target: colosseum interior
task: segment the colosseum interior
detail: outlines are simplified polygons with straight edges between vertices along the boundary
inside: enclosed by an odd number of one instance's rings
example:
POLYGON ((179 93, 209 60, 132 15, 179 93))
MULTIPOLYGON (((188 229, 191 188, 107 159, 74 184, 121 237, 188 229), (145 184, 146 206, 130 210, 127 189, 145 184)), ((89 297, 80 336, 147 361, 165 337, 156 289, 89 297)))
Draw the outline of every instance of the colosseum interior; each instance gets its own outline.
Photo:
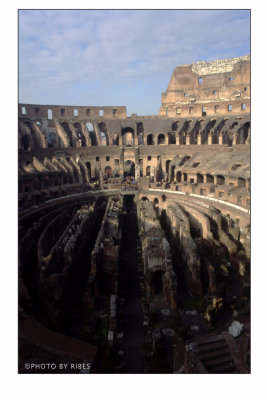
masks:
POLYGON ((221 60, 178 66, 174 71, 166 92, 162 94, 162 103, 158 116, 127 116, 126 106, 92 107, 18 104, 19 148, 19 373, 27 373, 24 362, 69 362, 67 371, 52 371, 60 373, 178 373, 186 374, 213 373, 250 373, 250 60, 247 56, 228 60, 221 60), (71 366, 78 364, 84 367, 73 370, 71 366))

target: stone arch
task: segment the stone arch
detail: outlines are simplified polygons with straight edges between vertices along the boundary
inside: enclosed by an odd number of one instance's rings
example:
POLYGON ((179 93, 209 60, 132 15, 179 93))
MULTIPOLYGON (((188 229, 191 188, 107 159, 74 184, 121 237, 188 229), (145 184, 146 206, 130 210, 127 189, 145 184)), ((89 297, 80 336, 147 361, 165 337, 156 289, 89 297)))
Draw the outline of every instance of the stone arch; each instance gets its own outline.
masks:
POLYGON ((110 178, 112 177, 112 168, 110 166, 106 166, 104 170, 105 177, 110 178))
POLYGON ((147 137, 147 145, 154 145, 155 144, 154 141, 154 135, 152 134, 148 134, 147 137))
POLYGON ((180 160, 179 166, 183 166, 187 160, 188 161, 190 158, 190 156, 184 156, 181 161, 180 160))
POLYGON ((44 148, 43 141, 43 134, 40 129, 37 125, 34 125, 34 122, 28 121, 23 121, 23 124, 26 125, 30 132, 30 135, 32 139, 32 148, 36 149, 40 148, 44 148))
POLYGON ((175 121, 172 123, 171 130, 173 131, 177 131, 178 129, 178 123, 181 121, 175 121))
POLYGON ((62 127, 66 133, 68 138, 69 143, 69 147, 73 147, 75 146, 75 142, 74 139, 73 134, 68 123, 68 122, 63 121, 65 122, 60 122, 60 123, 62 127))
POLYGON ((175 166, 173 165, 171 166, 170 177, 170 182, 173 182, 175 178, 175 166))
POLYGON ((238 177, 238 187, 240 187, 245 188, 246 186, 246 180, 244 178, 240 177, 238 177))
POLYGON ((170 164, 172 160, 167 160, 166 163, 166 173, 169 177, 169 170, 170 164))
POLYGON ((151 166, 148 165, 146 168, 146 176, 151 176, 151 166))
POLYGON ((182 181, 182 172, 181 171, 177 171, 176 176, 176 181, 177 183, 181 183, 182 181))
POLYGON ((91 177, 91 163, 90 162, 86 162, 85 164, 87 168, 90 179, 91 177))
POLYGON ((204 181, 204 176, 202 174, 198 173, 197 174, 197 183, 203 183, 204 181))
POLYGON ((214 184, 214 176, 210 174, 206 174, 206 181, 207 183, 211 183, 214 184))
POLYGON ((58 146, 57 147, 58 140, 57 135, 53 132, 52 131, 47 134, 47 144, 48 148, 57 148, 58 146))
POLYGON ((74 122, 74 128, 75 128, 78 139, 78 140, 80 143, 81 147, 86 147, 86 139, 83 132, 82 126, 80 122, 76 122, 75 124, 74 122))
POLYGON ((156 181, 158 182, 162 181, 164 177, 164 173, 162 167, 161 159, 159 160, 158 161, 156 169, 156 181))
POLYGON ((176 132, 174 131, 170 131, 168 134, 168 143, 166 144, 176 144, 176 132))
POLYGON ((143 123, 139 122, 141 123, 137 123, 137 133, 138 141, 138 145, 144 145, 144 128, 143 123))
POLYGON ((85 125, 89 133, 89 136, 91 140, 91 146, 98 146, 98 141, 95 128, 93 123, 90 121, 89 121, 85 123, 85 125))
POLYGON ((124 146, 131 147, 134 145, 134 129, 129 127, 127 127, 122 129, 122 142, 124 146))
POLYGON ((224 185, 225 183, 225 177, 222 175, 217 175, 217 185, 224 185))
POLYGON ((102 122, 98 124, 100 132, 100 141, 101 141, 100 145, 103 146, 108 146, 110 143, 108 132, 106 126, 107 125, 103 122, 102 122))
POLYGON ((100 180, 100 172, 99 167, 96 166, 95 169, 95 180, 100 180))
POLYGON ((112 144, 118 146, 119 144, 119 134, 115 132, 114 134, 113 132, 112 143, 112 144))
POLYGON ((21 139, 22 147, 23 145, 23 150, 29 150, 31 147, 31 137, 28 135, 23 135, 21 139))
POLYGON ((101 140, 100 145, 103 146, 107 146, 108 144, 107 137, 105 133, 101 131, 100 134, 100 142, 101 140))
POLYGON ((242 139, 242 144, 246 144, 245 143, 249 136, 250 126, 250 122, 246 122, 243 126, 242 139))
POLYGON ((162 145, 166 144, 166 139, 164 134, 160 133, 157 138, 157 143, 158 145, 162 145))

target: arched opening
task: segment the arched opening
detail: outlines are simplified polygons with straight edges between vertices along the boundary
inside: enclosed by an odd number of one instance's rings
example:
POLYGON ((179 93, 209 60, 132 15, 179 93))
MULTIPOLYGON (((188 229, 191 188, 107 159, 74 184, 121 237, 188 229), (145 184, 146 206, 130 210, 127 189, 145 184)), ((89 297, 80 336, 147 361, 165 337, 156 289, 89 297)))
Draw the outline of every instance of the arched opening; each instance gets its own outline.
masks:
POLYGON ((146 197, 142 197, 141 200, 142 201, 148 201, 150 200, 146 197))
POLYGON ((163 170, 162 168, 161 161, 160 161, 157 166, 156 171, 156 182, 161 182, 163 180, 164 176, 163 170))
POLYGON ((187 182, 187 173, 183 173, 183 181, 186 182, 187 182))
POLYGON ((168 177, 169 175, 169 168, 171 161, 172 160, 167 160, 166 163, 166 173, 168 177))
POLYGON ((86 162, 86 166, 88 171, 89 176, 91 179, 91 163, 90 162, 86 162))
POLYGON ((244 144, 248 137, 250 128, 250 122, 246 122, 243 126, 243 137, 242 144, 244 144))
POLYGON ((132 128, 128 127, 123 129, 122 130, 122 137, 123 145, 127 147, 132 147, 134 142, 134 130, 132 128))
POLYGON ((246 180, 243 178, 239 177, 238 180, 238 187, 245 188, 246 186, 246 180))
POLYGON ((69 141, 69 147, 74 147, 74 141, 72 133, 68 123, 64 122, 62 122, 61 125, 66 133, 68 137, 69 141))
POLYGON ((101 131, 100 134, 101 146, 107 146, 107 138, 105 133, 101 131))
POLYGON ((175 166, 171 166, 170 181, 171 182, 173 182, 175 178, 175 166))
POLYGON ((153 271, 150 285, 152 294, 155 295, 162 295, 163 293, 163 286, 162 279, 164 271, 158 270, 154 272, 153 271))
POLYGON ((135 177, 135 163, 131 160, 126 160, 124 163, 124 172, 123 174, 124 178, 128 176, 135 177))
POLYGON ((170 131, 172 132, 169 132, 168 137, 169 135, 169 144, 176 144, 176 136, 174 131, 170 131))
POLYGON ((106 126, 106 124, 102 122, 98 124, 100 132, 100 136, 101 146, 105 146, 109 145, 109 141, 108 134, 106 126))
POLYGON ((88 122, 85 124, 88 130, 91 141, 91 146, 96 146, 98 145, 98 141, 96 135, 93 123, 89 122, 88 122))
POLYGON ((159 134, 158 137, 158 145, 162 145, 165 144, 165 135, 163 134, 159 134))
POLYGON ((94 131, 94 127, 92 123, 91 122, 87 122, 86 125, 87 128, 89 132, 93 132, 94 131))
POLYGON ((229 130, 233 130, 235 127, 236 126, 238 125, 238 122, 235 121, 230 127, 229 130))
POLYGON ((176 174, 176 181, 177 183, 181 183, 182 179, 182 175, 181 171, 178 171, 176 174))
POLYGON ((217 175, 217 185, 224 185, 225 184, 225 180, 224 176, 220 175, 217 175))
POLYGON ((100 180, 100 175, 99 168, 97 167, 95 167, 95 178, 96 182, 98 180, 100 180))
POLYGON ((153 134, 149 134, 147 137, 147 145, 154 145, 154 135, 153 134))
POLYGON ((146 169, 146 176, 151 176, 151 166, 147 166, 146 169))
POLYGON ((144 135, 142 132, 138 134, 138 145, 144 145, 144 135))
POLYGON ((176 120, 174 123, 173 121, 172 128, 171 126, 172 131, 177 131, 178 129, 178 123, 176 120))
POLYGON ((34 122, 28 121, 24 121, 24 123, 28 128, 30 130, 31 146, 33 149, 43 148, 43 142, 41 136, 43 135, 43 131, 42 133, 39 127, 38 129, 34 122))
POLYGON ((47 144, 49 148, 56 148, 57 140, 56 134, 54 132, 50 132, 49 134, 48 132, 47 139, 47 144))
POLYGON ((206 179, 207 183, 211 183, 214 184, 214 178, 211 174, 207 174, 206 177, 206 179))
POLYGON ((28 135, 24 135, 21 140, 23 147, 24 150, 30 150, 30 136, 28 135))
POLYGON ((112 176, 112 170, 110 166, 106 166, 104 170, 105 176, 107 178, 111 178, 112 176))
POLYGON ((113 133, 113 137, 112 144, 115 145, 119 145, 119 137, 118 133, 113 133))
POLYGON ((181 166, 185 164, 185 162, 189 160, 190 158, 190 156, 185 156, 185 158, 184 156, 179 164, 179 166, 181 166))
POLYGON ((203 183, 204 182, 204 178, 202 174, 198 173, 197 174, 197 183, 203 183))
POLYGON ((80 143, 81 148, 82 147, 86 147, 86 140, 83 133, 81 124, 77 122, 77 123, 74 124, 74 125, 78 139, 80 143))
POLYGON ((138 123, 137 126, 137 131, 138 141, 138 145, 144 145, 144 128, 143 123, 138 123))

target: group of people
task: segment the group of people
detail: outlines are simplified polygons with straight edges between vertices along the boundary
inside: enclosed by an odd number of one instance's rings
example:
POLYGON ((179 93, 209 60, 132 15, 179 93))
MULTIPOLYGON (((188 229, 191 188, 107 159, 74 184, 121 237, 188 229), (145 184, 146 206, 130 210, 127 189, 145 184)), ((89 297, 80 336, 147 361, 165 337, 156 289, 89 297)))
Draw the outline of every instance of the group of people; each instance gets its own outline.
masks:
POLYGON ((138 184, 134 177, 131 175, 129 175, 122 179, 121 186, 123 191, 124 190, 136 190, 138 188, 138 184))

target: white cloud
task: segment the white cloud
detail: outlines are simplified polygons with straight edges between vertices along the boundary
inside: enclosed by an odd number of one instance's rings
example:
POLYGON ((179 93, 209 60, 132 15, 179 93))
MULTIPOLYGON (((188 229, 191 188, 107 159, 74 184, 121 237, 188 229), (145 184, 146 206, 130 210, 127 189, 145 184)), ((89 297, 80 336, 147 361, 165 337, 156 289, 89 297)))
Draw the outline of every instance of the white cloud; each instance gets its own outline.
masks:
POLYGON ((77 84, 77 90, 83 82, 94 87, 96 84, 100 86, 127 85, 137 80, 152 79, 154 73, 170 73, 177 64, 201 60, 237 56, 247 54, 249 47, 249 12, 223 10, 209 11, 210 10, 172 11, 168 10, 156 11, 137 10, 133 11, 119 10, 84 10, 78 11, 28 10, 20 12, 19 25, 19 48, 20 100, 25 102, 36 96, 37 90, 40 104, 43 96, 56 89, 63 92, 77 84))

